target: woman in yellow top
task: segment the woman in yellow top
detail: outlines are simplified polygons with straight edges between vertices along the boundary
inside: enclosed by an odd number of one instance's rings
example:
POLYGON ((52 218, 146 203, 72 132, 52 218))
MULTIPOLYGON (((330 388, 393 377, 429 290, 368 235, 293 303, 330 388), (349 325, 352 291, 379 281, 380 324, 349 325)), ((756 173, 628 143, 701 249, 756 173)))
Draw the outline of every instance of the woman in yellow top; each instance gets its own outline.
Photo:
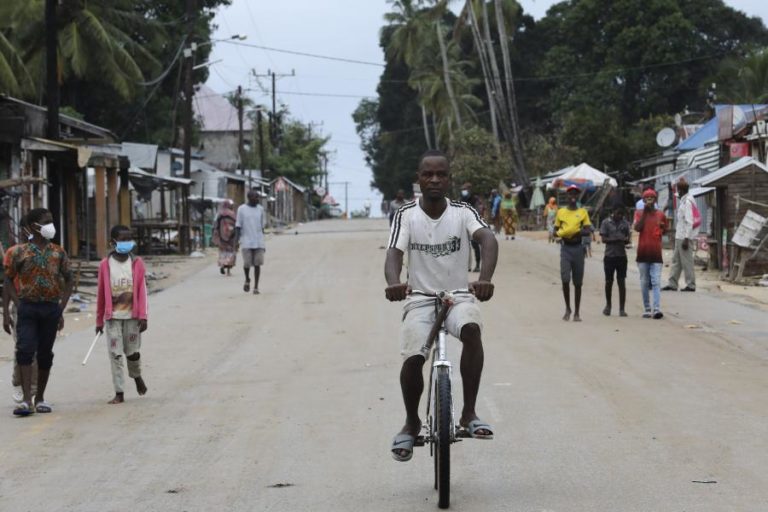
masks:
POLYGON ((573 313, 573 322, 580 322, 580 306, 584 269, 584 251, 581 243, 583 235, 591 233, 590 229, 591 225, 588 213, 585 209, 577 207, 577 202, 581 192, 578 186, 572 185, 567 188, 568 206, 557 210, 554 226, 556 236, 561 239, 560 264, 562 287, 566 309, 562 320, 567 321, 571 319, 570 294, 570 281, 572 276, 574 287, 574 295, 575 309, 573 313))

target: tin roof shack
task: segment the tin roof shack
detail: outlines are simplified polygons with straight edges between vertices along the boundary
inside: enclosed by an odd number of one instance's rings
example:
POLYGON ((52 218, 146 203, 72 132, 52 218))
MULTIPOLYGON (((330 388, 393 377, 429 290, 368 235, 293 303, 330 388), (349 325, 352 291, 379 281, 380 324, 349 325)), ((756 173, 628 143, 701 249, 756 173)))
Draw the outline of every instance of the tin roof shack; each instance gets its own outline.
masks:
POLYGON ((305 222, 308 217, 308 212, 307 189, 293 182, 285 177, 278 177, 272 183, 271 188, 275 201, 270 204, 272 210, 271 212, 278 222, 286 224, 297 222, 305 222))
MULTIPOLYGON (((83 246, 88 250, 94 241, 97 257, 107 253, 107 232, 109 224, 130 220, 130 211, 125 208, 128 191, 127 175, 128 160, 104 146, 114 142, 116 137, 108 130, 65 115, 59 115, 61 140, 51 141, 46 139, 47 112, 45 108, 0 94, 0 179, 9 179, 11 186, 4 189, 6 196, 12 198, 3 205, 12 224, 19 222, 22 212, 37 207, 45 207, 52 211, 58 230, 56 240, 74 257, 81 255, 83 246), (87 198, 89 194, 88 168, 93 168, 94 212, 89 208, 87 198)), ((6 242, 14 242, 13 234, 6 229, 6 242)))
MULTIPOLYGON (((763 216, 768 216, 768 166, 751 157, 744 157, 695 182, 699 187, 714 187, 710 201, 714 209, 713 221, 715 238, 717 245, 716 258, 717 268, 730 271, 728 275, 732 275, 736 247, 732 244, 731 240, 747 211, 752 210, 763 216)), ((768 251, 764 250, 750 260, 743 272, 746 276, 768 272, 768 251)))
POLYGON ((235 204, 235 209, 245 202, 245 198, 247 177, 230 172, 223 171, 201 160, 192 159, 191 164, 191 177, 194 182, 191 188, 191 193, 201 197, 215 197, 225 199, 231 199, 235 204))

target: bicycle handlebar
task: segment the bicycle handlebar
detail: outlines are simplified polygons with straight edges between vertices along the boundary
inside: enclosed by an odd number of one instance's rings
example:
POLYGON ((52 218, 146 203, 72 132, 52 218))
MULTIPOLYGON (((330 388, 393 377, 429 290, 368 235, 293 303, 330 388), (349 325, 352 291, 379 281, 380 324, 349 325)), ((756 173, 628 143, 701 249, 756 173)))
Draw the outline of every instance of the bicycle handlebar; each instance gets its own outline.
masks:
POLYGON ((450 291, 446 290, 435 292, 427 292, 420 290, 416 289, 412 289, 410 293, 415 294, 423 295, 433 297, 438 297, 444 294, 472 294, 471 290, 465 289, 459 289, 450 291))

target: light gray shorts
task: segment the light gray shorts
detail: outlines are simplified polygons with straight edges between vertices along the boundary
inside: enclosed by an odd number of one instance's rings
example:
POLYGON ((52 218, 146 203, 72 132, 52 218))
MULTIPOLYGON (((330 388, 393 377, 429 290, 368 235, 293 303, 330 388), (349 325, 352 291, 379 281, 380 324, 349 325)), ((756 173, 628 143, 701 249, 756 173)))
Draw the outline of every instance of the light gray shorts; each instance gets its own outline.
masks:
MULTIPOLYGON (((405 360, 416 355, 422 355, 425 359, 429 358, 429 350, 425 345, 428 336, 435 321, 436 313, 434 301, 424 301, 422 305, 411 303, 406 304, 401 329, 401 354, 405 360)), ((482 320, 479 307, 474 297, 468 297, 457 300, 448 313, 445 323, 448 333, 458 339, 464 326, 470 324, 477 324, 482 331, 482 320)))
POLYGON ((249 268, 255 266, 260 266, 264 264, 264 259, 265 249, 261 248, 262 249, 241 249, 243 264, 244 268, 249 268))

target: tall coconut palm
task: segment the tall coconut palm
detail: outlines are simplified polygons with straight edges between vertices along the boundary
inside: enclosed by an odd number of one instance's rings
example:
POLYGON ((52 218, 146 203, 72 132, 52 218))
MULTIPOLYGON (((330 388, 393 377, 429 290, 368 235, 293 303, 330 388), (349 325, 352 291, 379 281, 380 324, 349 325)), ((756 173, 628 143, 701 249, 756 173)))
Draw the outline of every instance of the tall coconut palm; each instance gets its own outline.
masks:
MULTIPOLYGON (((429 23, 424 11, 422 0, 388 0, 395 10, 385 14, 384 18, 390 26, 395 27, 392 33, 389 44, 386 50, 389 57, 402 60, 410 70, 419 69, 420 61, 424 55, 424 47, 430 39, 428 34, 429 23)), ((420 99, 420 104, 425 141, 428 148, 432 149, 433 145, 430 136, 427 107, 420 99)), ((411 84, 417 91, 421 99, 422 93, 419 83, 411 84)))
MULTIPOLYGON (((494 0, 496 15, 497 26, 505 71, 505 80, 508 96, 508 103, 513 132, 513 139, 511 143, 515 149, 515 158, 518 177, 521 183, 528 184, 528 177, 525 168, 516 101, 516 97, 511 62, 503 1, 501 0, 494 0)), ((513 7, 515 12, 508 17, 516 16, 520 6, 515 2, 513 7)))
POLYGON ((465 124, 467 120, 476 121, 476 109, 482 106, 481 100, 472 94, 472 90, 480 83, 480 79, 470 78, 466 71, 472 62, 459 60, 459 55, 458 47, 451 42, 446 45, 446 52, 449 56, 448 81, 445 77, 445 70, 441 61, 434 59, 425 59, 423 65, 410 76, 409 84, 421 91, 420 99, 431 113, 436 125, 435 145, 439 147, 446 147, 452 141, 454 128, 461 128, 457 123, 456 110, 465 124), (446 83, 452 83, 450 93, 446 83))
POLYGON ((725 76, 725 82, 720 84, 721 96, 723 100, 734 103, 752 104, 761 103, 768 103, 768 48, 753 52, 744 59, 736 60, 729 60, 724 63, 721 70, 721 75, 725 76))
POLYGON ((431 13, 439 46, 446 91, 450 101, 455 119, 458 128, 461 129, 463 125, 457 97, 453 89, 453 85, 451 81, 451 74, 450 70, 451 66, 448 55, 448 49, 445 40, 445 29, 443 21, 450 0, 434 0, 434 4, 431 13))
POLYGON ((34 83, 21 58, 16 48, 1 31, 0 34, 0 93, 4 93, 17 96, 30 97, 34 96, 35 90, 34 83))
MULTIPOLYGON (((162 35, 162 28, 136 11, 131 0, 63 0, 58 9, 58 52, 59 72, 62 80, 73 78, 95 81, 109 87, 125 99, 131 97, 144 77, 144 72, 155 72, 159 67, 157 60, 145 47, 151 40, 162 35)), ((14 40, 23 51, 25 63, 33 76, 38 80, 45 75, 45 39, 44 0, 25 0, 0 3, 0 19, 14 33, 14 40)))
POLYGON ((510 150, 513 171, 521 182, 527 182, 527 175, 525 171, 520 129, 518 120, 510 53, 508 43, 508 31, 513 26, 519 7, 515 0, 466 0, 454 37, 459 38, 464 25, 469 25, 481 65, 492 113, 508 143, 506 147, 510 150), (494 31, 498 37, 501 59, 498 58, 493 37, 494 31), (491 19, 489 12, 489 5, 494 5, 495 23, 491 19), (504 71, 503 76, 498 61, 501 60, 504 71))

